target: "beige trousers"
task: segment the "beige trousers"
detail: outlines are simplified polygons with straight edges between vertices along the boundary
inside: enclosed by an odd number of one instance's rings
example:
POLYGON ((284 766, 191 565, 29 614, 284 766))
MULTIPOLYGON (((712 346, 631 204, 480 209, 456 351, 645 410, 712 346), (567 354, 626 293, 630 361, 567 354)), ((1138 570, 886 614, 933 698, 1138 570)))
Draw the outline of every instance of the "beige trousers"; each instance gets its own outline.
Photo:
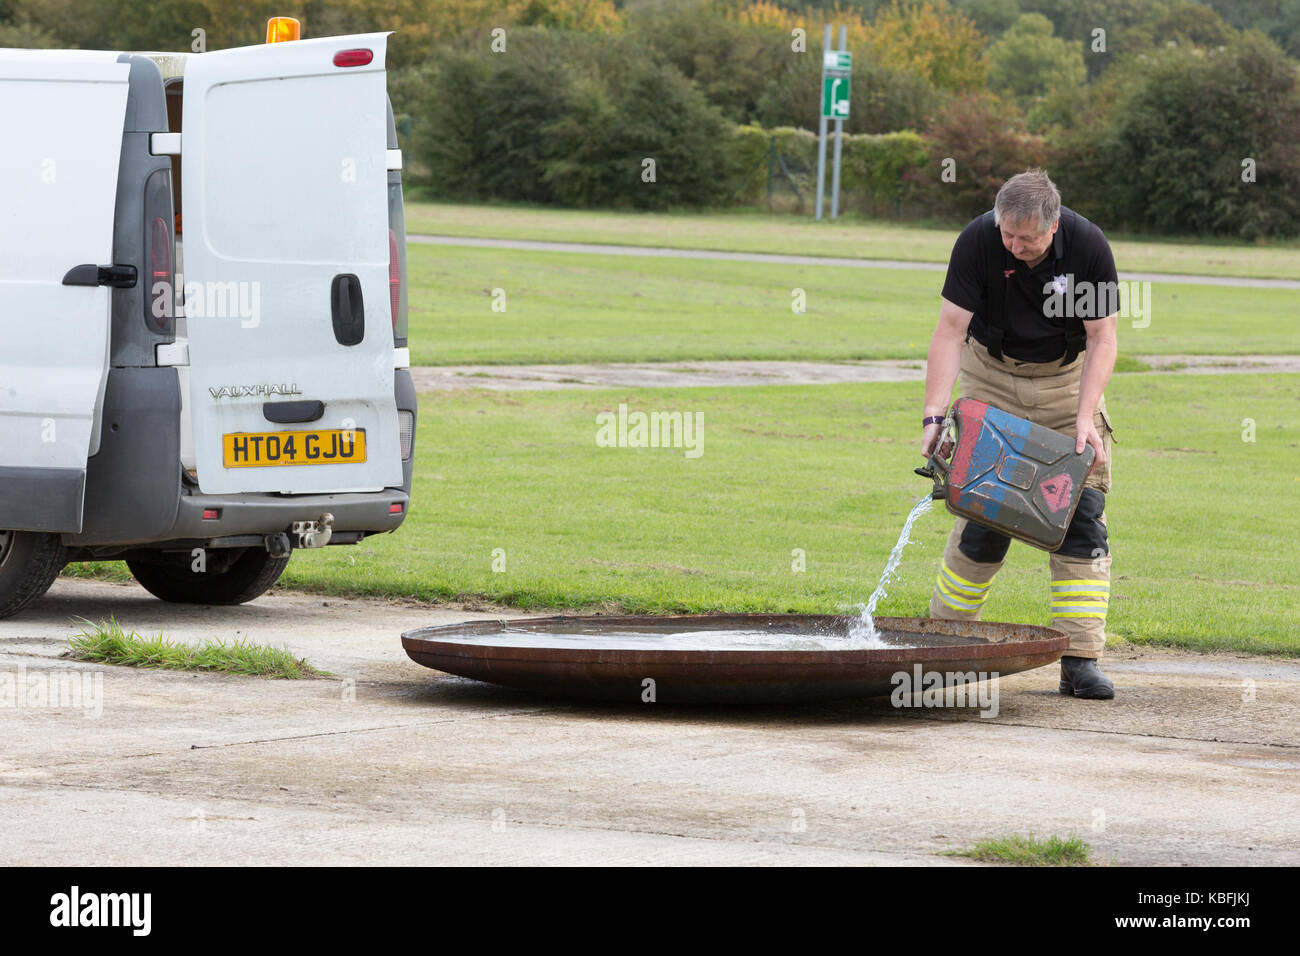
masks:
MULTIPOLYGON (((972 339, 964 343, 958 380, 961 396, 980 400, 1041 425, 1075 436, 1083 353, 1067 366, 1053 363, 1024 363, 1007 357, 992 359, 986 348, 972 339)), ((1095 553, 1087 557, 1050 554, 1052 625, 1072 638, 1066 655, 1098 659, 1103 656, 1111 555, 1095 553)), ((930 617, 953 620, 978 620, 994 577, 1004 561, 982 562, 970 559, 959 547, 968 522, 959 517, 948 539, 930 605, 930 617)), ((1107 463, 1094 468, 1084 485, 1105 494, 1110 491, 1113 430, 1102 398, 1093 419, 1104 445, 1107 463)), ((1104 512, 1096 519, 1105 524, 1104 512)))

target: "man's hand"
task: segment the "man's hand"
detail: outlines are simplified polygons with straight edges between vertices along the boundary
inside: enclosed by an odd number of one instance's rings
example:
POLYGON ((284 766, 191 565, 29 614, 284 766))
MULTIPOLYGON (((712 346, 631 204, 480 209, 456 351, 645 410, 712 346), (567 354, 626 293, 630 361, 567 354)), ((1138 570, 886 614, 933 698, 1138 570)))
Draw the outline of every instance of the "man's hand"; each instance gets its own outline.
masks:
MULTIPOLYGON (((942 423, 933 423, 924 427, 922 443, 922 457, 928 460, 934 452, 935 447, 941 435, 943 428, 942 423)), ((946 459, 951 453, 954 444, 946 437, 939 451, 940 457, 946 459)))
POLYGON ((924 427, 921 452, 922 457, 928 459, 933 452, 936 443, 939 437, 942 427, 942 423, 932 423, 924 427))
POLYGON ((1096 453, 1094 467, 1100 467, 1106 463, 1106 458, 1103 441, 1097 430, 1093 420, 1091 416, 1085 418, 1079 418, 1076 422, 1076 454, 1082 454, 1085 445, 1091 445, 1096 453))

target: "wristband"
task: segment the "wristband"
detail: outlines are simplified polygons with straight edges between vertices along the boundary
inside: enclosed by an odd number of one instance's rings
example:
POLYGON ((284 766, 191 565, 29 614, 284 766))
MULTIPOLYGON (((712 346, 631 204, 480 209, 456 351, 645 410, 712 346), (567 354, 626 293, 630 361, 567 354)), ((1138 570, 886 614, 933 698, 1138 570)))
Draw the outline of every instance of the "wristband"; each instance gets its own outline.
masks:
POLYGON ((923 428, 932 424, 941 424, 945 421, 945 416, 940 415, 936 416, 927 416, 923 418, 923 428))

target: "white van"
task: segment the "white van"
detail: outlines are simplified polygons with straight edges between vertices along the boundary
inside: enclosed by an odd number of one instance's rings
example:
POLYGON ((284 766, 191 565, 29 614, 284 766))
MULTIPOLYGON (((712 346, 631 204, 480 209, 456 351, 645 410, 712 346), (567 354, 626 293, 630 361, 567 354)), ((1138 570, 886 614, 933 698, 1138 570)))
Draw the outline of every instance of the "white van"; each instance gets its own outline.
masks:
POLYGON ((67 562, 122 559, 148 591, 167 601, 236 605, 260 595, 280 577, 294 548, 347 544, 399 527, 408 510, 417 404, 408 365, 405 242, 399 152, 386 88, 386 34, 377 33, 184 54, 0 49, 0 472, 0 618, 42 596, 67 562))

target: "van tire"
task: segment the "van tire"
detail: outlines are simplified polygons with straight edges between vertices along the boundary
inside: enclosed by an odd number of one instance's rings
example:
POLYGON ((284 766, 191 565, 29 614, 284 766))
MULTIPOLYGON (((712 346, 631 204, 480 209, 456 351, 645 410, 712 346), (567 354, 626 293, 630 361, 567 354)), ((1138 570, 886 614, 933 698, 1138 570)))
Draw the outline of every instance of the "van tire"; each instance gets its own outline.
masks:
POLYGON ((0 619, 13 615, 46 593, 66 563, 66 551, 58 534, 21 531, 0 532, 0 619))
POLYGON ((238 605, 254 599, 266 592, 279 578, 287 566, 290 557, 274 558, 262 548, 248 548, 236 558, 224 572, 196 572, 192 570, 188 553, 177 559, 170 559, 160 554, 157 559, 127 559, 126 564, 137 581, 154 596, 162 600, 175 603, 219 605, 238 605))

